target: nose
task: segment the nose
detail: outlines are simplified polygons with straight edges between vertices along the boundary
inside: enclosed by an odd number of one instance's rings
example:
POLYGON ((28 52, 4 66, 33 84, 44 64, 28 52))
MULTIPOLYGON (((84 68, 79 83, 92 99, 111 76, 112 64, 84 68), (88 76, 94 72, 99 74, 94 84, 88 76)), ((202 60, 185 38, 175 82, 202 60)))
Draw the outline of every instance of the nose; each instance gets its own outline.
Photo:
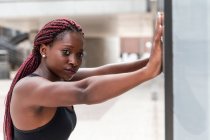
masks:
POLYGON ((76 56, 76 55, 73 54, 69 56, 69 58, 68 63, 74 66, 75 67, 79 65, 79 61, 76 56))

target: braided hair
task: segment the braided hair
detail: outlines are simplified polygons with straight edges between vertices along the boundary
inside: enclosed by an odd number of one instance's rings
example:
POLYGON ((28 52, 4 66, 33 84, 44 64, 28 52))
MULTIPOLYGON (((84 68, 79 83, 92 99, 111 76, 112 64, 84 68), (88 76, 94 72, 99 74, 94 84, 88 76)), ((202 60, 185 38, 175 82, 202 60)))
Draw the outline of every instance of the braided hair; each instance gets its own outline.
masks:
POLYGON ((43 27, 37 34, 35 37, 34 42, 34 46, 32 52, 19 68, 17 73, 13 80, 7 95, 5 108, 4 123, 4 139, 7 140, 12 140, 13 134, 13 128, 14 126, 11 119, 10 108, 10 104, 13 91, 14 88, 17 82, 21 79, 32 73, 37 69, 41 62, 41 55, 39 51, 42 44, 48 45, 54 41, 58 35, 66 31, 72 32, 76 32, 81 33, 82 36, 84 36, 82 29, 75 21, 67 19, 56 19, 49 22, 45 25, 43 27))

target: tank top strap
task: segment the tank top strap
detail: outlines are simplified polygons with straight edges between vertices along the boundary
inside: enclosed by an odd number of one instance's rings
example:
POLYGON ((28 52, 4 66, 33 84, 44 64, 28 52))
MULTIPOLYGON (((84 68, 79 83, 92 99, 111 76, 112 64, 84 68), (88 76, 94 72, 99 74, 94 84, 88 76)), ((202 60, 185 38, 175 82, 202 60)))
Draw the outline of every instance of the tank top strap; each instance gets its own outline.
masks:
POLYGON ((39 76, 39 77, 41 76, 35 73, 32 73, 27 76, 32 77, 39 76))

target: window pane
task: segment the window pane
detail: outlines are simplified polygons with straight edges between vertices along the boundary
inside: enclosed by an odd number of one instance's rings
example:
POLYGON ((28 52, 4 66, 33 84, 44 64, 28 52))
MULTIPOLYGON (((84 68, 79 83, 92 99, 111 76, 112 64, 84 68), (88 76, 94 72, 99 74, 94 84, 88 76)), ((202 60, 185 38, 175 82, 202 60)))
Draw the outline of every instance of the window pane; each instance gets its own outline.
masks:
POLYGON ((208 15, 210 6, 208 0, 174 0, 173 3, 173 57, 173 76, 174 110, 174 140, 209 140, 209 135, 208 131, 209 123, 209 114, 208 110, 210 101, 209 100, 209 95, 210 91, 208 89, 209 84, 208 80, 210 68, 209 63, 210 56, 209 55, 210 40, 209 35, 210 20, 208 15))

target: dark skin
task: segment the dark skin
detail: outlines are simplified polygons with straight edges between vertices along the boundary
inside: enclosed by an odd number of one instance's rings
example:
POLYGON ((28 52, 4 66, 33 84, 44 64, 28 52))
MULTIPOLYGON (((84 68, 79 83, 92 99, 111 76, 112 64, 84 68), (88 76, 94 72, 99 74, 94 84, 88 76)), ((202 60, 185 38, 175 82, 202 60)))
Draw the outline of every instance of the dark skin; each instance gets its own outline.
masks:
POLYGON ((40 77, 26 77, 20 80, 15 86, 10 106, 10 110, 13 123, 16 128, 23 130, 31 130, 44 125, 52 119, 56 111, 57 107, 63 106, 67 107, 71 110, 73 105, 80 104, 93 104, 100 103, 120 95, 132 88, 156 76, 161 72, 162 60, 162 55, 161 38, 163 30, 161 26, 163 21, 163 16, 161 15, 157 20, 156 29, 150 59, 140 60, 134 62, 118 64, 106 65, 96 68, 89 68, 81 69, 77 72, 82 62, 82 55, 84 50, 83 45, 83 38, 80 33, 72 32, 66 32, 61 40, 56 40, 50 45, 41 44, 40 51, 41 55, 45 55, 47 57, 42 57, 41 64, 34 73, 40 75, 40 77), (108 92, 107 94, 107 89, 113 89, 108 92))

